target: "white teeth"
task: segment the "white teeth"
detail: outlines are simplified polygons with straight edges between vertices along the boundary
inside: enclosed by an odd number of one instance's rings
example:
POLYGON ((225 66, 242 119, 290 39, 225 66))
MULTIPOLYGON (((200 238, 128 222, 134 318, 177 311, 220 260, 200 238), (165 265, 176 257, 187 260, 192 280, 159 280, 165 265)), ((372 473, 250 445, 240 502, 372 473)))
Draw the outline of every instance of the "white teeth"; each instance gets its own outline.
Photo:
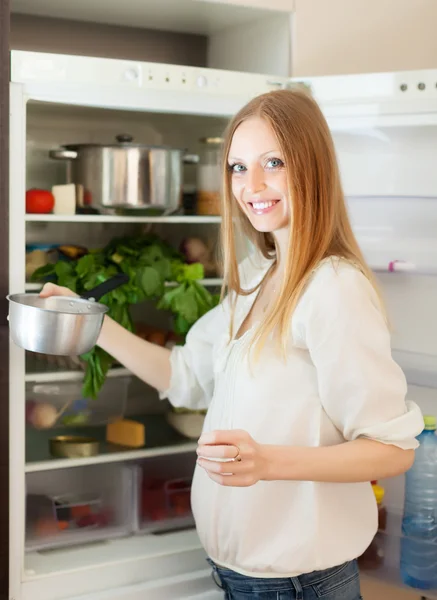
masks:
POLYGON ((270 201, 268 202, 264 202, 252 203, 253 208, 256 210, 263 210, 271 207, 276 203, 271 201, 270 201))

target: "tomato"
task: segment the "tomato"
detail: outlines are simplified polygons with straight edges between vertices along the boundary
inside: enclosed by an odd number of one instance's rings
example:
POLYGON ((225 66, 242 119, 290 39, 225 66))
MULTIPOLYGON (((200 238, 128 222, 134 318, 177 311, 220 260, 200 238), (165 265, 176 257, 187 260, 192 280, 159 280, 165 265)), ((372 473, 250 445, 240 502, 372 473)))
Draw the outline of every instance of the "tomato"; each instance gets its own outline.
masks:
POLYGON ((41 189, 31 189, 26 191, 26 213, 35 213, 44 214, 52 212, 55 202, 54 196, 50 191, 41 189))

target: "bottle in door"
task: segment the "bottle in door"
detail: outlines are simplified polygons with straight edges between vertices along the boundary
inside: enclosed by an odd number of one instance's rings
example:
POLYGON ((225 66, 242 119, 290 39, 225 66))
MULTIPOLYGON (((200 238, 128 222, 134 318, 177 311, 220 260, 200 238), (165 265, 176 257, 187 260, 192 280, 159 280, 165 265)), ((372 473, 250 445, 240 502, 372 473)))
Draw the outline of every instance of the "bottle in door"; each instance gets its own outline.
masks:
POLYGON ((437 589, 437 451, 436 418, 432 416, 424 416, 425 429, 417 438, 421 446, 416 451, 415 461, 413 466, 406 475, 404 510, 402 525, 401 551, 401 574, 403 582, 410 587, 425 590, 437 589))

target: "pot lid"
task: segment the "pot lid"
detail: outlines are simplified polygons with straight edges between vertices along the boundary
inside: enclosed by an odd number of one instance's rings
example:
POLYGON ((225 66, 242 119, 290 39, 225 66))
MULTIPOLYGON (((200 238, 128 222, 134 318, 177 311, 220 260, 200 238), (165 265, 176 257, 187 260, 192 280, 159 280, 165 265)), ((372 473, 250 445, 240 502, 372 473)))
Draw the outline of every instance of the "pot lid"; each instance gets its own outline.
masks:
POLYGON ((89 143, 67 144, 62 145, 63 148, 70 150, 77 150, 80 148, 133 148, 156 149, 185 151, 185 150, 168 146, 160 145, 137 143, 133 143, 134 137, 128 134, 120 134, 115 137, 115 143, 89 143))

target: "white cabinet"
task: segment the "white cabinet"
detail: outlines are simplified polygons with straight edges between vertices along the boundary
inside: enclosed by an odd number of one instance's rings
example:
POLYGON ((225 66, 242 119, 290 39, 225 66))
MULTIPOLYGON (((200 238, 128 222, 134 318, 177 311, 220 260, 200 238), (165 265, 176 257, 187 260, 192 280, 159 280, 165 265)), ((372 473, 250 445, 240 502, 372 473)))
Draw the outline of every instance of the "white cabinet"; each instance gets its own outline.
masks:
MULTIPOLYGON (((126 0, 122 4, 114 0, 81 0, 71 3, 54 0, 42 0, 36 3, 31 0, 15 0, 13 10, 22 14, 72 20, 80 22, 135 27, 137 36, 139 29, 197 35, 206 38, 207 56, 206 67, 283 76, 291 76, 291 18, 294 8, 294 0, 219 0, 149 0, 145 2, 126 0)), ((57 49, 60 53, 76 54, 74 43, 65 41, 65 51, 57 49)), ((128 67, 128 77, 135 79, 135 72, 128 67)), ((198 65, 205 64, 205 55, 200 55, 198 65)), ((50 22, 45 26, 49 35, 50 22)), ((101 50, 96 54, 101 56, 101 50)), ((58 44, 63 44, 61 39, 58 44)))

